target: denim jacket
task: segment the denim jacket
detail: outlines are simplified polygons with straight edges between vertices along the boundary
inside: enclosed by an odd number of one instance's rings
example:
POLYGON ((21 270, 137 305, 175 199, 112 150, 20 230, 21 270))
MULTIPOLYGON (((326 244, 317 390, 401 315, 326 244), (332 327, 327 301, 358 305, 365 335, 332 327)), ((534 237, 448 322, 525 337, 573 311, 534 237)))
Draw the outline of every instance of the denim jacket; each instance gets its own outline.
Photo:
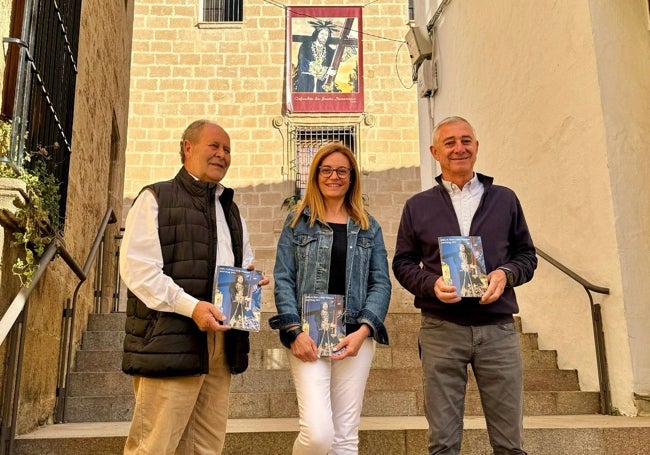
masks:
MULTIPOLYGON (((287 217, 278 242, 274 272, 274 287, 275 303, 278 313, 269 320, 272 329, 283 329, 292 325, 301 324, 301 295, 307 294, 327 293, 333 234, 332 230, 327 224, 317 221, 311 228, 308 223, 309 213, 306 209, 295 228, 289 227, 294 214, 287 217)), ((380 226, 374 218, 369 216, 370 224, 369 229, 363 230, 349 218, 347 225, 347 241, 348 249, 346 263, 345 324, 368 324, 371 328, 374 339, 380 344, 388 344, 388 335, 383 322, 387 313, 391 294, 391 285, 388 269, 387 255, 380 226)))

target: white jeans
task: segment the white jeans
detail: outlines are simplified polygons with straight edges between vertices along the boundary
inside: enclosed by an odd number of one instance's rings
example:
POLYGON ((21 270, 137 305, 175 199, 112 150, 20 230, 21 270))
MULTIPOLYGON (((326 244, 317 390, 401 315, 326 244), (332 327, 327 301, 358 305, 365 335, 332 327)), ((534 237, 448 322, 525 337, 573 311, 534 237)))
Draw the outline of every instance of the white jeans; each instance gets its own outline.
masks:
POLYGON ((322 357, 314 362, 303 362, 289 353, 290 364, 298 400, 300 432, 293 446, 293 455, 356 455, 358 451, 358 431, 365 387, 375 350, 375 341, 369 337, 362 345, 356 357, 349 357, 335 362, 328 357, 322 357))

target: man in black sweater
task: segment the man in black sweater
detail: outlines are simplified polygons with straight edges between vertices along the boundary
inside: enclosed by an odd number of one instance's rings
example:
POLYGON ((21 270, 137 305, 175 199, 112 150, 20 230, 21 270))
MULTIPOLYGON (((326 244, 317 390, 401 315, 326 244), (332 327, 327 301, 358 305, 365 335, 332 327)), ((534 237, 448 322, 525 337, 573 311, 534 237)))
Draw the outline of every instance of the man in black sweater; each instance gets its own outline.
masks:
POLYGON ((466 365, 471 364, 479 389, 491 444, 495 454, 526 454, 522 448, 523 395, 522 365, 518 335, 515 329, 513 314, 519 312, 514 288, 531 280, 537 264, 535 249, 518 199, 513 191, 505 187, 494 185, 491 177, 473 172, 479 145, 473 128, 468 121, 460 117, 450 117, 441 121, 434 129, 430 151, 441 167, 441 175, 436 177, 437 185, 410 198, 405 204, 401 219, 392 266, 395 276, 402 286, 414 295, 414 304, 422 313, 419 343, 423 372, 425 414, 429 425, 428 454, 459 454, 462 440, 465 392, 468 374, 466 365), (444 284, 438 240, 440 236, 481 236, 489 289, 480 297, 459 298, 456 287, 444 284))

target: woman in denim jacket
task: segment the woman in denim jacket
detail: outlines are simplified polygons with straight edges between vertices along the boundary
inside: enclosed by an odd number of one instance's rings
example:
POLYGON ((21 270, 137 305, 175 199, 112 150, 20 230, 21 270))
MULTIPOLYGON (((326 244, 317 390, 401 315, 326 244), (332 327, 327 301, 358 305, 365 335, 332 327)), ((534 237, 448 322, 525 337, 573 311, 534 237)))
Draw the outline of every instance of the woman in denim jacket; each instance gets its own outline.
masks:
POLYGON ((271 328, 280 329, 280 340, 291 352, 289 359, 297 395, 300 418, 300 432, 293 445, 293 455, 310 454, 358 454, 358 429, 365 387, 375 349, 375 342, 388 344, 388 336, 383 322, 389 306, 391 290, 386 251, 380 226, 364 209, 356 160, 350 149, 339 143, 330 143, 320 148, 311 163, 305 196, 295 211, 287 217, 278 244, 274 271, 276 315, 270 319, 271 328), (344 320, 347 334, 335 347, 332 356, 319 358, 316 343, 301 328, 301 297, 305 294, 341 294, 345 296, 344 320))

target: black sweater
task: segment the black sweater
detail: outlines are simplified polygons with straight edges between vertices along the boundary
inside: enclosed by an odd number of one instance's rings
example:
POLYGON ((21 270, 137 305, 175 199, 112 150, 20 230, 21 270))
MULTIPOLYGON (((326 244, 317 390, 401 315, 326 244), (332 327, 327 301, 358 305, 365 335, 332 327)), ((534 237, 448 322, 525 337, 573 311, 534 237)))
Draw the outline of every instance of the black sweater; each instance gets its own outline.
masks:
MULTIPOLYGON (((514 289, 508 286, 499 299, 491 304, 480 305, 477 298, 463 298, 458 304, 446 304, 436 298, 433 286, 442 273, 438 236, 462 235, 449 193, 442 185, 442 177, 438 175, 437 180, 439 184, 408 199, 403 209, 392 266, 395 276, 402 286, 414 295, 414 305, 423 312, 461 325, 476 325, 497 324, 512 321, 512 315, 519 311, 514 289)), ((535 249, 518 199, 513 191, 503 186, 493 185, 493 178, 477 173, 478 180, 484 185, 484 193, 471 223, 470 236, 481 236, 487 274, 501 265, 514 272, 514 286, 521 285, 532 279, 537 263, 535 249)))

